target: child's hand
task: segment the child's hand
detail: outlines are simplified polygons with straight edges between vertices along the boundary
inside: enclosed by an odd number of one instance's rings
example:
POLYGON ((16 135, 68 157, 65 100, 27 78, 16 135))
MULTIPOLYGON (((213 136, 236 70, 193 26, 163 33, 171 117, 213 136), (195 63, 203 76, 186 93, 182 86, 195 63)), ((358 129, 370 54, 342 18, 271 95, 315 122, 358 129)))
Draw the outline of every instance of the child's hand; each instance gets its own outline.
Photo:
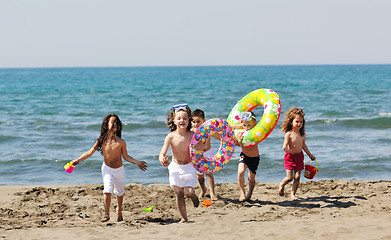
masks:
POLYGON ((74 166, 75 166, 79 164, 79 161, 78 160, 74 160, 69 163, 74 166))
POLYGON ((317 160, 316 159, 316 157, 314 156, 310 156, 310 159, 313 161, 317 160))
POLYGON ((147 169, 147 163, 144 161, 139 161, 137 164, 137 166, 141 169, 139 170, 146 171, 147 169))
POLYGON ((167 167, 169 164, 169 157, 167 156, 163 156, 163 158, 158 160, 160 161, 160 163, 165 167, 167 167))
POLYGON ((244 137, 244 131, 240 132, 239 132, 237 136, 238 137, 238 141, 241 142, 243 141, 244 137))
POLYGON ((239 138, 240 142, 242 142, 244 138, 243 133, 244 132, 240 133, 239 138))
POLYGON ((194 149, 198 151, 206 149, 206 144, 201 142, 198 142, 194 147, 194 149))

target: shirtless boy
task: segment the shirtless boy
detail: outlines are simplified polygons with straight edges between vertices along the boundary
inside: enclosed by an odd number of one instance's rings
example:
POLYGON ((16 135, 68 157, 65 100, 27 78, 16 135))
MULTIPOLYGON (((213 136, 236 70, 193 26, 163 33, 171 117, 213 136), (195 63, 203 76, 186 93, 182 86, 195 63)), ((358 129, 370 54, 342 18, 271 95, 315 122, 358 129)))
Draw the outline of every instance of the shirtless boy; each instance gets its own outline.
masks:
POLYGON ((189 146, 194 133, 191 130, 191 111, 187 104, 179 104, 173 106, 170 113, 167 118, 167 125, 171 131, 165 138, 163 146, 159 155, 159 161, 164 167, 168 166, 170 187, 174 189, 176 196, 177 205, 181 218, 181 222, 188 222, 185 200, 185 196, 192 199, 194 207, 198 207, 199 201, 194 189, 196 184, 197 178, 196 171, 191 162, 190 155, 189 146), (170 147, 172 154, 172 160, 170 164, 169 157, 165 155, 170 147))
MULTIPOLYGON (((260 160, 258 145, 256 145, 249 147, 245 147, 242 142, 244 137, 243 132, 238 135, 237 143, 242 149, 242 153, 241 151, 240 158, 238 168, 238 182, 240 190, 240 194, 239 201, 250 201, 255 185, 256 181, 255 179, 257 170, 260 160), (247 168, 249 169, 248 174, 248 178, 249 186, 247 194, 245 192, 245 172, 247 168)), ((243 129, 247 131, 251 129, 257 125, 256 117, 253 112, 242 112, 239 116, 243 124, 234 125, 233 128, 243 129)))

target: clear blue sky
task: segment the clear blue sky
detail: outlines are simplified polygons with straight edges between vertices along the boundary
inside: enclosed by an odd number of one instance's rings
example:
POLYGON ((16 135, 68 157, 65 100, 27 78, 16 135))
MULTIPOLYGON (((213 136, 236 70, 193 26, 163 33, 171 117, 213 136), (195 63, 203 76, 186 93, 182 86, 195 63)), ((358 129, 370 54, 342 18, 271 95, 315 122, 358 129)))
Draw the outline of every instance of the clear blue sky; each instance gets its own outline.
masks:
POLYGON ((195 1, 179 0, 22 0, 0 0, 0 68, 17 67, 74 67, 97 66, 176 66, 199 65, 271 65, 294 64, 391 64, 391 0, 199 0, 195 1))

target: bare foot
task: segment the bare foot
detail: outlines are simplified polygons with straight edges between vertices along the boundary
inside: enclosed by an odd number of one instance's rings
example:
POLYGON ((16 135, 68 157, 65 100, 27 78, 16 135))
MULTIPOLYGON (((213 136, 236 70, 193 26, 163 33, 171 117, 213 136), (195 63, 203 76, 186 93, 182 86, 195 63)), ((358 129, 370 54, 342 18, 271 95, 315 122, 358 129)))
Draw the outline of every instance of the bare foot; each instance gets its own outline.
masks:
POLYGON ((101 222, 106 222, 110 220, 110 217, 106 216, 104 216, 101 220, 101 222))
POLYGON ((279 194, 280 196, 284 196, 284 185, 283 187, 281 183, 280 182, 279 190, 279 194))
POLYGON ((218 199, 216 195, 215 194, 211 194, 211 200, 213 201, 217 201, 218 199))
POLYGON ((245 196, 247 197, 243 200, 245 201, 249 201, 251 198, 251 196, 245 196))
POLYGON ((292 193, 291 198, 293 200, 298 200, 298 198, 294 195, 292 193))
POLYGON ((117 206, 117 220, 118 222, 123 221, 122 211, 120 209, 119 210, 117 206))
POLYGON ((188 219, 186 219, 182 218, 179 223, 187 223, 188 221, 188 219))
POLYGON ((240 203, 241 202, 245 201, 245 197, 244 194, 241 193, 239 199, 240 203))

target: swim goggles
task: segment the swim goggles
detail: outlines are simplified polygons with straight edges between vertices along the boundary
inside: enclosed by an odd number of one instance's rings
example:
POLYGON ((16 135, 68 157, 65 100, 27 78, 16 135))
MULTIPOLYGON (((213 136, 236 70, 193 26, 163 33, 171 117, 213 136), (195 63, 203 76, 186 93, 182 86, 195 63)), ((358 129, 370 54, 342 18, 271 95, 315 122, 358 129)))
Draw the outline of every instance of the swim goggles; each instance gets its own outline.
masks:
POLYGON ((252 119, 256 119, 252 112, 247 111, 243 111, 245 112, 241 112, 239 115, 239 118, 243 121, 250 121, 252 119))
POLYGON ((171 110, 174 110, 175 113, 181 111, 179 110, 187 111, 188 109, 188 104, 186 103, 182 103, 184 104, 177 104, 172 106, 171 110))

